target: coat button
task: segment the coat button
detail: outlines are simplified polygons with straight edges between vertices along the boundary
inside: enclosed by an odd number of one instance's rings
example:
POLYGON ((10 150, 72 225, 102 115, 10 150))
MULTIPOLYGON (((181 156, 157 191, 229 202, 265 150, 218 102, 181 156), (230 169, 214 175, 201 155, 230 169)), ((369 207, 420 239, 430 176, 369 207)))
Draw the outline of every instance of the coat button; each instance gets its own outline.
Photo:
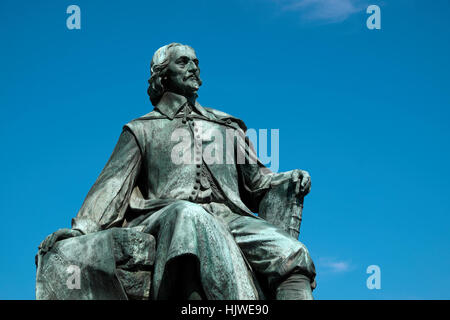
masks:
POLYGON ((201 184, 205 189, 210 188, 210 184, 207 178, 205 177, 201 177, 201 184))

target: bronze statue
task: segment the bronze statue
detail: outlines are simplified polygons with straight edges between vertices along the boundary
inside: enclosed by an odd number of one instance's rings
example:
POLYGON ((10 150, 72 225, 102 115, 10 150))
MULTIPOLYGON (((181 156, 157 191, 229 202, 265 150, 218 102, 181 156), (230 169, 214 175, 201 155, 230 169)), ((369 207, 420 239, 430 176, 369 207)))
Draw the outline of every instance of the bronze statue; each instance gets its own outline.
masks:
MULTIPOLYGON (((38 273, 39 291, 49 290, 42 281, 50 281, 49 273, 58 273, 57 268, 44 267, 52 263, 49 254, 56 254, 55 247, 63 247, 67 258, 71 253, 69 241, 91 236, 91 243, 98 243, 94 235, 114 229, 116 233, 105 240, 113 249, 117 264, 118 255, 131 257, 138 251, 132 247, 149 240, 145 236, 151 234, 155 248, 148 271, 152 278, 150 291, 144 296, 153 299, 312 299, 312 290, 315 286, 315 268, 307 249, 297 240, 302 199, 310 190, 310 177, 306 171, 296 170, 274 174, 257 160, 253 147, 245 135, 246 127, 243 121, 223 112, 201 106, 197 101, 197 92, 201 84, 199 62, 194 50, 186 45, 172 43, 157 50, 152 58, 148 92, 155 109, 149 113, 126 124, 110 158, 85 200, 77 216, 72 221, 72 229, 61 229, 48 237, 40 244, 38 273), (277 226, 272 222, 286 214, 289 201, 293 201, 295 213, 289 213, 286 221, 277 226), (288 188, 292 199, 277 200, 272 196, 277 192, 287 193, 288 188), (132 230, 133 245, 126 242, 127 237, 117 233, 132 230), (258 217, 252 212, 260 212, 258 217)), ((117 285, 125 288, 121 294, 126 298, 130 298, 131 287, 139 286, 144 276, 129 279, 136 268, 128 265, 127 274, 122 272, 117 285), (130 280, 133 285, 123 285, 130 280)), ((52 294, 38 294, 38 298, 64 298, 66 294, 53 292, 52 294)), ((94 290, 102 290, 91 282, 86 290, 94 291, 85 297, 96 298, 94 290)), ((92 255, 110 254, 102 244, 92 255)), ((138 248, 146 252, 146 245, 138 248)), ((144 284, 150 287, 148 278, 144 284)), ((112 267, 111 275, 117 274, 112 267)), ((95 246, 83 244, 85 248, 95 246)))

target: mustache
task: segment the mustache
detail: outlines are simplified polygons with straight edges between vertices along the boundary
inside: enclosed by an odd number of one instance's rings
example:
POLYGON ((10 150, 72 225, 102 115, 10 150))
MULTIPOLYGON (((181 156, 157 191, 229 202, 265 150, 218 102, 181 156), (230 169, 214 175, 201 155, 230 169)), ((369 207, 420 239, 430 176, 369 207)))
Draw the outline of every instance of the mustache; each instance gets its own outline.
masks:
POLYGON ((185 76, 183 79, 183 81, 185 81, 189 79, 194 78, 201 87, 202 83, 202 79, 201 81, 199 74, 192 74, 185 76))
POLYGON ((198 81, 201 81, 199 75, 197 74, 191 74, 186 76, 182 79, 184 80, 191 79, 189 78, 194 78, 198 81))

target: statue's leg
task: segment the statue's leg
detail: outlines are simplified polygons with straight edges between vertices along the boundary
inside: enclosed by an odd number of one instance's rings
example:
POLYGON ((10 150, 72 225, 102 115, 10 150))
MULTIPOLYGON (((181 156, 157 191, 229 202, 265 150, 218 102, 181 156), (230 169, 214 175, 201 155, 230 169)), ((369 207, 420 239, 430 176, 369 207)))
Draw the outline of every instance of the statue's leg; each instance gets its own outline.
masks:
POLYGON ((311 281, 308 277, 302 274, 294 272, 285 279, 280 282, 276 289, 275 296, 277 300, 313 300, 311 281))
POLYGON ((277 299, 312 299, 311 289, 315 287, 315 268, 307 249, 302 243, 281 229, 276 227, 264 220, 245 216, 240 216, 229 222, 229 227, 239 246, 254 269, 266 279, 269 288, 277 299))
POLYGON ((178 201, 154 213, 140 224, 143 232, 147 232, 155 236, 157 245, 152 288, 153 299, 189 298, 193 299, 202 295, 201 290, 195 290, 195 284, 201 283, 201 287, 207 299, 258 299, 257 292, 239 248, 225 223, 206 210, 200 205, 186 201, 178 201))

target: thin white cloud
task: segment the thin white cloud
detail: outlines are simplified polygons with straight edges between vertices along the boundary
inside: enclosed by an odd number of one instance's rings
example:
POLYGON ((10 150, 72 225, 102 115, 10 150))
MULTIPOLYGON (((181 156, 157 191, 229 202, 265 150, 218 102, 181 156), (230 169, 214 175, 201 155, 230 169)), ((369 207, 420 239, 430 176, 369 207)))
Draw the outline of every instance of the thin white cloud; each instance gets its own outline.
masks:
POLYGON ((303 20, 314 21, 325 23, 331 23, 343 21, 355 13, 364 10, 364 6, 368 4, 363 0, 275 0, 283 11, 292 11, 299 12, 303 20))
POLYGON ((318 268, 319 268, 325 271, 336 273, 341 273, 349 271, 352 269, 352 265, 348 261, 338 260, 330 258, 320 258, 318 262, 318 268))
POLYGON ((350 268, 348 263, 343 261, 339 261, 341 262, 333 262, 328 264, 327 267, 329 267, 332 271, 337 272, 344 272, 349 270, 349 268, 350 268))

